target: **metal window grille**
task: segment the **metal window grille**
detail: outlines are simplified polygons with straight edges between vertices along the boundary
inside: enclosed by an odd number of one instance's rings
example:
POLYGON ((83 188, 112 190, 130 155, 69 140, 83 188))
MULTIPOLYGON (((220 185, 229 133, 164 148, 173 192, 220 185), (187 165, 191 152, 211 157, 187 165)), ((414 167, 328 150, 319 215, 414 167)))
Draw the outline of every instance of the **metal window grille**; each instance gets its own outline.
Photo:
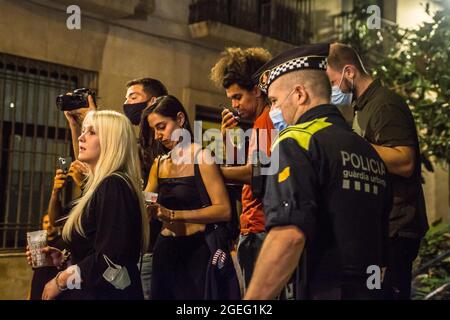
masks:
POLYGON ((16 249, 24 247, 26 242, 26 232, 40 229, 40 217, 46 211, 52 188, 57 156, 63 156, 73 155, 69 130, 63 113, 56 108, 55 103, 56 96, 79 87, 97 88, 97 73, 0 53, 0 102, 2 106, 0 112, 0 249, 16 249))
POLYGON ((294 44, 301 44, 308 43, 312 35, 310 19, 311 14, 312 0, 201 0, 192 0, 190 5, 189 14, 189 23, 194 23, 204 21, 216 21, 253 32, 279 40, 294 44))

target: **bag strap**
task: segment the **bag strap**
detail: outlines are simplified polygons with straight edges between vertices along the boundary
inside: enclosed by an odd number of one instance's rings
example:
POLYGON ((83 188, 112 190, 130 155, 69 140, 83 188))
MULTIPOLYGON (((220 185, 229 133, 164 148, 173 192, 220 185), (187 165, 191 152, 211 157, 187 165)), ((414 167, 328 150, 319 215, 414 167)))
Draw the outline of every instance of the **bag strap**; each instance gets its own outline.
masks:
POLYGON ((140 261, 139 272, 141 276, 142 274, 143 259, 144 253, 141 252, 140 257, 140 261))
POLYGON ((108 265, 108 267, 113 268, 113 267, 117 269, 121 268, 121 266, 119 265, 114 264, 112 261, 107 255, 103 254, 103 259, 104 257, 105 261, 108 265))
POLYGON ((159 183, 159 170, 160 166, 161 156, 158 156, 157 163, 157 175, 158 185, 159 183))
POLYGON ((211 205, 211 201, 208 194, 202 178, 201 171, 199 167, 198 160, 198 155, 202 150, 201 148, 196 152, 194 162, 194 178, 195 184, 199 191, 200 198, 203 206, 204 207, 211 205))
POLYGON ((260 164, 259 153, 259 128, 256 128, 256 165, 259 165, 260 164))
POLYGON ((127 184, 130 188, 132 190, 134 190, 129 177, 123 173, 121 172, 113 172, 112 175, 115 175, 121 177, 127 184))

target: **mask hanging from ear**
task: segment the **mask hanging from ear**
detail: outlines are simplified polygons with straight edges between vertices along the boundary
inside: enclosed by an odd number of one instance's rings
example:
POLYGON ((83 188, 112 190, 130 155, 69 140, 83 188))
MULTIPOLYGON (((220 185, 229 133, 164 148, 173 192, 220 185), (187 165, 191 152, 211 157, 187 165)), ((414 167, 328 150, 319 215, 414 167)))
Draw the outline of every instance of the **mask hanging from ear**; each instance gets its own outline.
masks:
POLYGON ((339 85, 336 85, 332 87, 331 98, 331 104, 333 104, 337 106, 342 105, 349 105, 352 103, 353 95, 354 84, 353 83, 353 78, 352 81, 351 92, 347 93, 342 92, 342 90, 340 89, 342 82, 344 78, 345 67, 344 67, 339 85))
POLYGON ((338 105, 336 106, 343 105, 350 105, 352 102, 353 96, 353 92, 347 93, 342 92, 339 86, 334 86, 332 87, 331 100, 331 104, 338 105))
POLYGON ((275 128, 276 129, 280 132, 289 126, 283 117, 282 113, 281 108, 290 96, 295 92, 295 87, 286 97, 280 105, 269 112, 269 117, 270 117, 275 128))
POLYGON ((286 128, 288 126, 282 115, 281 109, 280 108, 276 108, 276 109, 270 111, 269 114, 275 128, 276 129, 280 132, 286 128))

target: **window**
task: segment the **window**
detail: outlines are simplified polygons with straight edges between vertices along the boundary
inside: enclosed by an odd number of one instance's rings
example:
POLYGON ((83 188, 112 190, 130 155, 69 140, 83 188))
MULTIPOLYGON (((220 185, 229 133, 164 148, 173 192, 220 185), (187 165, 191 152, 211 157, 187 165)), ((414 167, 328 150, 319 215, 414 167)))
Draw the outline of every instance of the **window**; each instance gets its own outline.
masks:
POLYGON ((24 248, 26 241, 26 232, 41 229, 39 222, 42 214, 46 211, 52 188, 57 156, 73 156, 70 135, 63 112, 56 109, 55 100, 58 95, 79 87, 97 88, 97 77, 96 73, 0 53, 0 102, 2 106, 0 112, 0 249, 13 249, 24 248))
POLYGON ((246 30, 286 42, 293 44, 300 44, 309 43, 312 33, 310 19, 312 4, 312 0, 192 0, 189 9, 189 23, 192 24, 203 21, 215 21, 246 30))

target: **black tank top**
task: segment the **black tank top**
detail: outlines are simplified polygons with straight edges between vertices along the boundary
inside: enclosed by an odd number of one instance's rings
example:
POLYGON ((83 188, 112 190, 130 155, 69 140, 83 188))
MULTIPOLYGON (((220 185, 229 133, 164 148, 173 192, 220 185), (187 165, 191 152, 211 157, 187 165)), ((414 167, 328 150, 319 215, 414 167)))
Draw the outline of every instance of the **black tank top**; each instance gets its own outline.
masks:
POLYGON ((160 178, 159 174, 160 158, 158 161, 157 175, 158 179, 158 203, 171 210, 193 210, 203 208, 211 205, 211 202, 202 179, 198 164, 194 162, 194 176, 190 176, 171 178, 160 178))

